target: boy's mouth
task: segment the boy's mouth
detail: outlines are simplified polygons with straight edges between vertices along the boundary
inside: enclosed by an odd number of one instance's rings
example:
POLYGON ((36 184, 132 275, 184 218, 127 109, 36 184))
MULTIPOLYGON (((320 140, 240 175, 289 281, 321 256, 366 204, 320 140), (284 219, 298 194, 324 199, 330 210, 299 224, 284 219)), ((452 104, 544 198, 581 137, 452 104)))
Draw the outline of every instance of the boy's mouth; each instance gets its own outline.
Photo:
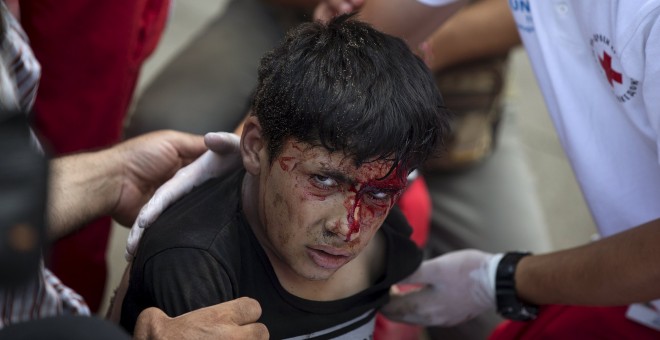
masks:
POLYGON ((307 253, 311 260, 318 266, 327 269, 337 269, 349 262, 351 258, 350 252, 332 247, 319 245, 317 246, 307 247, 307 253))

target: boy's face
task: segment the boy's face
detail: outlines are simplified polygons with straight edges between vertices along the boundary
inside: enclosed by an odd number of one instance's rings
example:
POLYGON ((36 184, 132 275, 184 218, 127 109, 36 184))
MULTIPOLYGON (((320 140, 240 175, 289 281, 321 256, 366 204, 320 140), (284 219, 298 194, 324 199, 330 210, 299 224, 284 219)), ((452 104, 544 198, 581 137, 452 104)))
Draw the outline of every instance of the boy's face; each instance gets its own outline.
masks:
POLYGON ((376 161, 355 168, 353 160, 340 153, 329 153, 326 149, 290 139, 285 142, 281 152, 271 163, 267 157, 261 157, 260 168, 259 211, 263 246, 270 252, 273 265, 309 280, 325 280, 341 267, 356 257, 366 246, 378 230, 406 184, 407 169, 397 169, 388 175, 392 162, 376 161))

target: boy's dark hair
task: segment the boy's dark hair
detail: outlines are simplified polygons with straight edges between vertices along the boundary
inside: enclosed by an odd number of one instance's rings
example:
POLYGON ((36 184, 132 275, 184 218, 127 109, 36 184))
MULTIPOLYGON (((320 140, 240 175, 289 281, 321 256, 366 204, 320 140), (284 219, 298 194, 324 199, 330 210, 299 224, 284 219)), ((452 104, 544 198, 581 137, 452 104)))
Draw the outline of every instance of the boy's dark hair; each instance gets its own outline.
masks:
POLYGON ((435 150, 436 144, 449 133, 449 114, 444 105, 431 73, 420 59, 414 55, 402 40, 379 32, 367 24, 352 19, 350 15, 342 15, 332 20, 326 25, 318 22, 302 24, 288 33, 283 43, 262 58, 258 73, 258 85, 252 102, 253 114, 257 116, 262 126, 262 133, 268 143, 268 150, 271 163, 279 153, 285 140, 290 137, 310 144, 323 146, 331 152, 341 151, 354 160, 357 166, 369 160, 393 160, 395 166, 402 165, 410 169, 418 166, 435 150))

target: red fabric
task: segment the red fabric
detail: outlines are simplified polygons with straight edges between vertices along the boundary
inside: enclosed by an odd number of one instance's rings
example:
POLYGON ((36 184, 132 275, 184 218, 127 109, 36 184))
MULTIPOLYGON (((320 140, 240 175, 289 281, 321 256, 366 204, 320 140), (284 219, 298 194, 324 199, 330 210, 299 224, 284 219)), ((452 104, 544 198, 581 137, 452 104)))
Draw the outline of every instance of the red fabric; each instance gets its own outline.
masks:
POLYGON ((396 322, 389 320, 379 313, 376 320, 376 327, 374 333, 374 340, 416 340, 420 339, 423 329, 421 326, 396 322))
MULTIPOLYGON (((409 186, 400 198, 398 204, 402 212, 407 219, 413 230, 411 238, 418 246, 423 247, 427 240, 430 226, 431 212, 431 199, 425 182, 422 177, 417 177, 409 186)), ((419 326, 391 321, 380 314, 377 314, 374 336, 374 340, 416 340, 420 338, 423 328, 419 326)))
POLYGON ((660 339, 660 332, 644 326, 625 318, 627 306, 611 307, 596 307, 551 305, 543 307, 538 318, 531 322, 523 322, 505 321, 496 328, 489 338, 491 340, 509 340, 513 339, 526 340, 541 340, 602 339, 606 340, 633 339, 660 339))
MULTIPOLYGON (((34 107, 35 117, 35 127, 39 135, 45 138, 47 148, 56 155, 109 146, 120 139, 124 118, 131 100, 141 64, 156 46, 168 15, 169 0, 24 0, 20 2, 21 8, 21 22, 29 38, 36 57, 42 65, 42 77, 34 107)), ((82 294, 93 311, 97 310, 101 301, 105 282, 105 257, 110 223, 110 219, 100 219, 83 230, 54 245, 50 266, 63 282, 82 294)))
POLYGON ((427 242, 429 233, 432 207, 431 198, 426 184, 423 177, 417 177, 409 186, 399 200, 398 205, 411 226, 413 230, 411 238, 422 249, 427 242))

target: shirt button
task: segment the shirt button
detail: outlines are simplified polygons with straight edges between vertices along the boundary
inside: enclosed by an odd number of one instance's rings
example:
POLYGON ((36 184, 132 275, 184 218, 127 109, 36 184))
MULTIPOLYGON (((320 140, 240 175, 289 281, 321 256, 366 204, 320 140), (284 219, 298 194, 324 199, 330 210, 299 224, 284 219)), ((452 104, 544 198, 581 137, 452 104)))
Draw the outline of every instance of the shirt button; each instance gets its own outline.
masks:
POLYGON ((555 6, 556 12, 561 15, 564 15, 568 13, 569 8, 567 3, 562 1, 563 2, 558 2, 555 6))

